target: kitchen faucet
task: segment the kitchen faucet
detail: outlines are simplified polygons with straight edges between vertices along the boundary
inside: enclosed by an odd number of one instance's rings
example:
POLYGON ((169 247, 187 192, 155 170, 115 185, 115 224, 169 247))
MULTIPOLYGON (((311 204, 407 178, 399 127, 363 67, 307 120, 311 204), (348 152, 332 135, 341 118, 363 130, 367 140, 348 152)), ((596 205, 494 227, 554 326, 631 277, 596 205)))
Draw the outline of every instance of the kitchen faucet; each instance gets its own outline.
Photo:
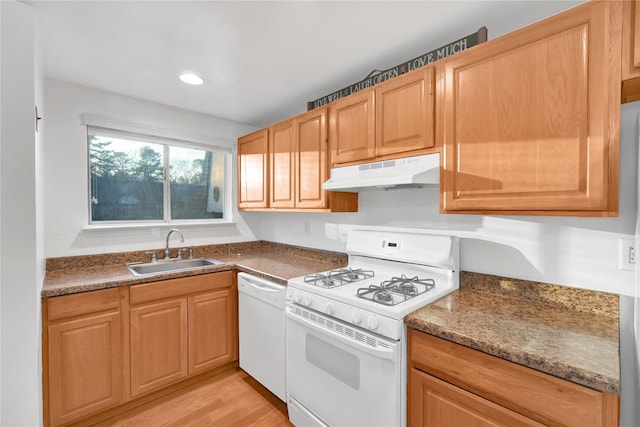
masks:
POLYGON ((176 229, 171 229, 168 233, 166 237, 166 243, 164 257, 165 259, 169 259, 169 239, 171 235, 171 234, 175 232, 179 234, 181 239, 181 242, 184 242, 184 238, 180 230, 176 229))

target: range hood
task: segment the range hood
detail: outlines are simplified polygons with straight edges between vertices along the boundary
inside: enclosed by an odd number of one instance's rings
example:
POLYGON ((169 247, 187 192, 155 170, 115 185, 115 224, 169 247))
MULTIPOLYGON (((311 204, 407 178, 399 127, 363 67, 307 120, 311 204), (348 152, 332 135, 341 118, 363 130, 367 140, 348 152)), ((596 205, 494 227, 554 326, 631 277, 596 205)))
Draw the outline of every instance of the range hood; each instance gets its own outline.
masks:
POLYGON ((439 184, 440 169, 439 164, 439 153, 370 163, 331 169, 331 178, 323 184, 323 189, 328 190, 348 192, 357 192, 368 189, 378 188, 411 187, 421 186, 427 184, 439 184))

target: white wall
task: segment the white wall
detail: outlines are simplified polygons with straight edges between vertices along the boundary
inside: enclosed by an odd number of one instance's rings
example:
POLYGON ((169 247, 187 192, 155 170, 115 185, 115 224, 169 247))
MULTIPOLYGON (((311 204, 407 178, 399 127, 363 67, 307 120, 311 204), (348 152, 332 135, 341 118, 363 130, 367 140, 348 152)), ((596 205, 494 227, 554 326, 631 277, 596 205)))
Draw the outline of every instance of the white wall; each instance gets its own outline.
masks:
POLYGON ((462 215, 443 215, 439 213, 438 188, 391 190, 375 190, 359 193, 359 213, 314 214, 294 213, 242 213, 245 220, 260 239, 289 243, 316 248, 344 251, 348 232, 355 227, 412 227, 431 230, 438 233, 450 233, 461 237, 461 270, 471 271, 630 295, 634 294, 634 272, 619 270, 619 241, 621 237, 634 239, 636 216, 636 196, 637 142, 635 138, 635 118, 638 112, 638 104, 622 105, 620 211, 618 218, 537 217, 462 215), (304 236, 304 221, 310 221, 311 236, 304 236))
POLYGON ((42 77, 36 15, 31 6, 11 1, 1 1, 1 11, 1 101, 0 190, 0 297, 1 338, 0 345, 0 395, 1 403, 0 426, 34 426, 42 423, 40 336, 40 293, 43 277, 44 261, 41 248, 41 238, 38 234, 42 215, 40 211, 41 189, 36 169, 40 139, 34 135, 34 103, 41 101, 42 77))
MULTIPOLYGON (((80 115, 88 114, 104 117, 117 121, 166 130, 170 132, 195 136, 201 140, 211 140, 212 145, 224 143, 234 146, 238 137, 253 131, 253 127, 201 114, 48 78, 45 87, 47 111, 46 143, 44 147, 43 171, 45 186, 45 256, 52 257, 134 250, 164 247, 164 238, 171 227, 165 226, 146 228, 111 230, 87 230, 88 200, 87 149, 86 127, 80 125, 80 115)), ((256 238, 240 217, 234 214, 235 224, 208 226, 179 226, 185 237, 185 244, 192 245, 222 243, 251 240, 256 238)), ((233 185, 233 206, 237 206, 235 189, 233 185)), ((232 164, 235 177, 235 160, 232 164)))

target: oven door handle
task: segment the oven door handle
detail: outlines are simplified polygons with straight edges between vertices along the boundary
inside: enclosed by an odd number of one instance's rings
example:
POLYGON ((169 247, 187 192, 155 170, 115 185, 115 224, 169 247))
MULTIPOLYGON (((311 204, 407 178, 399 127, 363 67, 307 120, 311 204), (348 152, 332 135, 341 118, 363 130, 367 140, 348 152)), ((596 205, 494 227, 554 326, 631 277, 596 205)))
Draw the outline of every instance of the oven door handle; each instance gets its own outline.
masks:
MULTIPOLYGON (((396 345, 395 343, 388 348, 378 348, 370 346, 359 341, 343 335, 331 329, 319 325, 295 313, 291 312, 291 310, 288 306, 285 311, 285 315, 292 320, 302 324, 310 329, 332 338, 344 344, 378 358, 390 360, 397 364, 398 360, 398 353, 395 349, 396 345)), ((324 317, 324 316, 317 314, 315 315, 319 317, 324 317)))

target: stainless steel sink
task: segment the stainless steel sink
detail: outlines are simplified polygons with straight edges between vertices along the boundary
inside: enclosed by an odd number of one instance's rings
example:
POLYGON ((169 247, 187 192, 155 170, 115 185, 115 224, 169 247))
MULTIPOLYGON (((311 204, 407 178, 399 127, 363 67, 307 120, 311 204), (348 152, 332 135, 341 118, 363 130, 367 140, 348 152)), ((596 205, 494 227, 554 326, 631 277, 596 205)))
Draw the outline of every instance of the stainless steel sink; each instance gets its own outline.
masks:
POLYGON ((163 260, 147 263, 130 263, 126 264, 127 269, 135 276, 139 276, 162 273, 177 271, 181 271, 210 266, 222 264, 223 262, 218 260, 207 258, 194 258, 192 259, 177 259, 163 260))

